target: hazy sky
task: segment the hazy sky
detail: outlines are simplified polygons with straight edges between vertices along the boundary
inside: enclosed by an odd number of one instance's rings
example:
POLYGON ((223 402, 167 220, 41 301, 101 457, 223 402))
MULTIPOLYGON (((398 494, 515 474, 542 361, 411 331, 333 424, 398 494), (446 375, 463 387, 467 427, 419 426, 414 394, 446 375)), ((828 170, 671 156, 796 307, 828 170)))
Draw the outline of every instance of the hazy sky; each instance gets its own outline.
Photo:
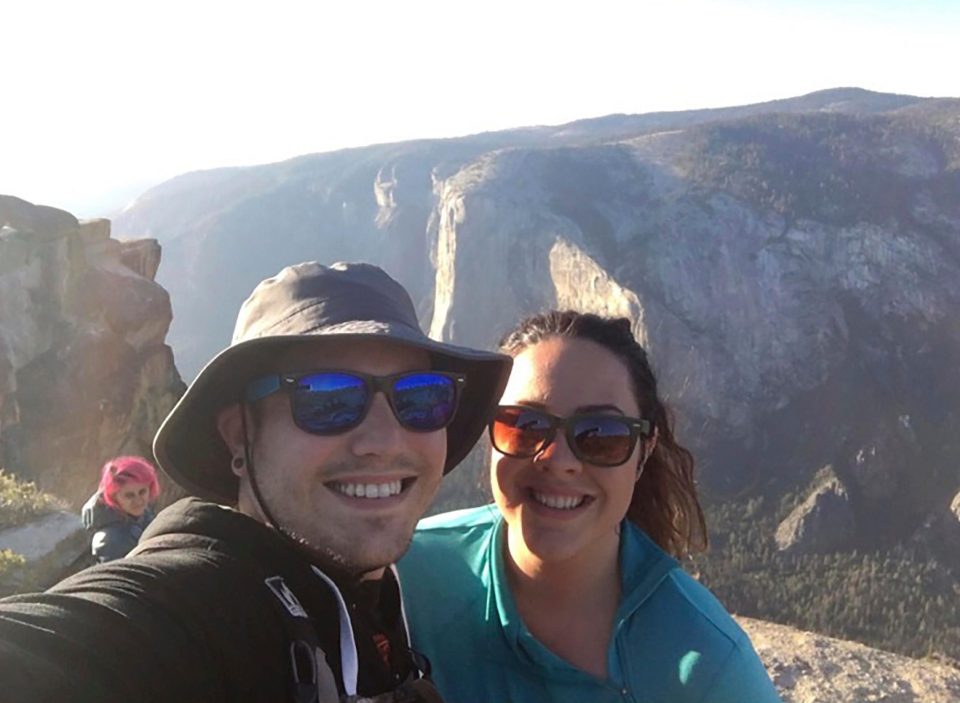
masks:
POLYGON ((0 0, 0 192, 92 216, 160 180, 191 170, 280 160, 301 154, 410 138, 451 136, 535 124, 555 124, 590 116, 734 105, 793 96, 830 87, 849 86, 926 96, 960 96, 957 48, 960 43, 960 0, 655 0, 563 2, 527 2, 523 0, 366 2, 362 0, 244 2, 149 0, 100 1, 0 0))

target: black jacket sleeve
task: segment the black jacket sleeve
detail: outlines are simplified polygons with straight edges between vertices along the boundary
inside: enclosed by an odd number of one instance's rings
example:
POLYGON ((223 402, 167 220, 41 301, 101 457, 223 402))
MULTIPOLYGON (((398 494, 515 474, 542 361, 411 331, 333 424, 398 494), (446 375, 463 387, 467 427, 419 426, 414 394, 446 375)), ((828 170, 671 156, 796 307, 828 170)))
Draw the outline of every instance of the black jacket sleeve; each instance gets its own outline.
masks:
POLYGON ((204 563, 205 555, 179 552, 120 560, 88 569, 43 593, 0 600, 0 698, 6 703, 38 703, 70 701, 108 703, 150 703, 285 700, 284 636, 254 593, 230 585, 237 574, 228 564, 204 563))

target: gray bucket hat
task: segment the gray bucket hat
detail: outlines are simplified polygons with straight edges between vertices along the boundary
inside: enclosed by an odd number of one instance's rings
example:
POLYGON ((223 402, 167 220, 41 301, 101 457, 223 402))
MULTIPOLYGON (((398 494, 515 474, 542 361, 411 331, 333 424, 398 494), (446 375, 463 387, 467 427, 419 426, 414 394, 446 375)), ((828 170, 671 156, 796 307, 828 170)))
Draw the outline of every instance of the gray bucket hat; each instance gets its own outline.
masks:
POLYGON ((421 332, 412 301, 404 288, 377 266, 359 263, 338 263, 327 267, 313 261, 284 268, 279 274, 260 283, 240 309, 232 342, 206 365, 160 427, 154 441, 154 453, 163 470, 186 489, 199 496, 224 503, 235 502, 239 483, 230 468, 231 456, 216 427, 216 415, 221 408, 240 399, 249 380, 277 370, 272 364, 285 347, 309 343, 321 348, 332 341, 342 344, 361 338, 385 339, 428 351, 434 369, 466 373, 467 379, 455 418, 447 429, 447 453, 444 472, 452 470, 468 453, 483 432, 504 389, 512 363, 508 356, 436 342, 421 332))

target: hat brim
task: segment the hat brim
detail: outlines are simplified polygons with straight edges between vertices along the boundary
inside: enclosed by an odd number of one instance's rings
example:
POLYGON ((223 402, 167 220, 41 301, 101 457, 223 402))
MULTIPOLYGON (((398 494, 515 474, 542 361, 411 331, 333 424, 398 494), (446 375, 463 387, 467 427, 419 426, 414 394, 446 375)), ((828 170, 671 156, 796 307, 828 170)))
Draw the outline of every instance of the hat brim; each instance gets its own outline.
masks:
POLYGON ((247 383, 258 376, 275 371, 276 357, 291 345, 315 345, 320 349, 333 343, 343 344, 362 339, 380 339, 428 351, 434 369, 464 373, 467 380, 456 415, 447 429, 447 454, 444 469, 446 474, 463 460, 483 433, 506 386, 512 362, 508 356, 437 342, 405 324, 357 321, 309 334, 260 337, 236 344, 222 351, 205 366, 161 425, 154 440, 154 454, 159 464, 168 475, 192 494, 221 503, 234 504, 237 498, 238 480, 231 470, 231 456, 217 429, 217 414, 224 407, 239 400, 247 383))

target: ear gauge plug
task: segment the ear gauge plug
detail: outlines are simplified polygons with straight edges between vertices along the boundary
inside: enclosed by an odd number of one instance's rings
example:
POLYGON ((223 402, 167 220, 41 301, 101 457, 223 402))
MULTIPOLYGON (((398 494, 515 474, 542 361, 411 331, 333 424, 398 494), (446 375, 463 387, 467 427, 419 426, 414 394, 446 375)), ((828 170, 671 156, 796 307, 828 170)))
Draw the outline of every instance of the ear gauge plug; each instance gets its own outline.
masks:
POLYGON ((238 456, 233 458, 232 465, 233 469, 239 470, 245 467, 245 461, 243 457, 238 456))

